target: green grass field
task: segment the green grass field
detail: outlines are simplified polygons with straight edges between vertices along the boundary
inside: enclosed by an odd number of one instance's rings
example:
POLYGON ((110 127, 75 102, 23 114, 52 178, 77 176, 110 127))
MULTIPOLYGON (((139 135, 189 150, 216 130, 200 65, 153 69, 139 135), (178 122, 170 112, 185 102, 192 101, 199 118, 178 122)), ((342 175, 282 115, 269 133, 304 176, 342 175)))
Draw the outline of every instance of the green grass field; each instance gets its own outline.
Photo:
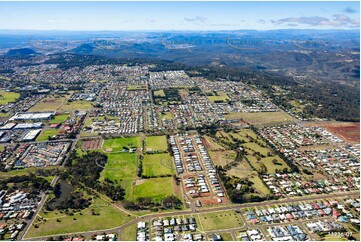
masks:
POLYGON ((128 137, 124 138, 116 138, 104 140, 103 147, 102 149, 105 151, 109 151, 108 150, 113 152, 122 151, 123 149, 123 147, 127 147, 128 149, 131 147, 135 147, 140 148, 142 145, 142 141, 141 137, 128 137))
POLYGON ((225 151, 210 151, 209 154, 211 158, 215 165, 223 166, 223 167, 231 162, 232 162, 235 160, 236 156, 236 152, 232 150, 227 150, 225 151))
POLYGON ((162 89, 160 90, 154 91, 154 96, 159 97, 165 97, 164 89, 163 91, 162 89))
POLYGON ((200 227, 203 231, 207 231, 218 230, 235 228, 242 227, 244 224, 240 214, 239 214, 232 210, 228 210, 230 211, 217 212, 201 214, 198 214, 199 219, 200 223, 200 227))
POLYGON ((81 100, 80 101, 76 101, 68 102, 61 106, 60 110, 65 111, 72 111, 76 110, 81 111, 85 111, 92 108, 93 107, 92 102, 81 100))
POLYGON ((15 92, 7 92, 3 90, 0 90, 0 105, 5 105, 10 102, 15 102, 20 96, 20 94, 15 92))
POLYGON ((168 147, 166 136, 150 136, 145 138, 145 146, 147 151, 166 151, 168 147))
POLYGON ((55 169, 55 168, 62 169, 63 169, 63 167, 55 166, 50 166, 46 167, 40 167, 42 168, 36 167, 32 167, 20 169, 8 171, 9 172, 0 172, 0 177, 2 178, 6 177, 15 176, 27 175, 32 172, 33 173, 34 173, 38 170, 55 169))
POLYGON ((231 113, 225 116, 227 120, 228 119, 242 119, 247 122, 254 125, 271 124, 272 124, 295 121, 293 117, 284 112, 268 112, 248 113, 240 113, 236 112, 238 113, 231 113))
POLYGON ((141 197, 149 197, 158 202, 163 198, 172 194, 176 195, 173 189, 174 178, 170 177, 165 177, 167 178, 156 178, 146 179, 140 180, 138 184, 134 187, 133 200, 136 200, 136 198, 141 197))
POLYGON ((68 119, 69 115, 70 114, 59 114, 61 115, 57 115, 53 118, 55 119, 50 120, 50 123, 53 124, 63 123, 64 122, 68 119))
POLYGON ((49 136, 51 137, 57 134, 58 134, 59 129, 45 129, 47 130, 43 130, 39 136, 37 137, 36 141, 47 141, 49 136))
POLYGON ((223 241, 233 241, 232 235, 229 233, 225 232, 223 233, 219 233, 219 234, 222 238, 223 241))
POLYGON ((259 152, 262 155, 266 157, 269 152, 273 152, 271 150, 265 147, 262 147, 257 144, 258 143, 251 142, 253 143, 248 143, 242 144, 242 148, 243 147, 247 149, 255 152, 259 152))
POLYGON ((218 92, 217 91, 217 96, 207 96, 207 97, 210 101, 214 103, 216 101, 221 101, 226 102, 229 98, 226 93, 225 93, 222 91, 218 92))
POLYGON ((128 85, 127 88, 128 91, 145 90, 146 90, 146 86, 144 85, 128 85))
POLYGON ((116 153, 112 154, 107 154, 108 158, 107 164, 103 170, 101 174, 100 180, 107 178, 113 181, 117 181, 126 191, 126 198, 130 198, 132 196, 134 183, 136 179, 137 162, 136 158, 136 154, 132 153, 116 153))
POLYGON ((208 150, 217 150, 224 149, 224 147, 219 144, 211 137, 207 136, 203 136, 203 137, 205 141, 205 146, 207 149, 208 150))
POLYGON ((267 157, 263 158, 259 161, 253 156, 251 155, 246 156, 251 163, 251 164, 256 170, 260 170, 261 168, 261 164, 263 163, 267 169, 267 174, 275 173, 275 169, 282 170, 286 167, 289 171, 290 170, 289 166, 278 156, 267 157), (273 164, 273 160, 278 160, 274 163, 273 164))
POLYGON ((134 225, 131 225, 123 229, 122 228, 121 239, 123 241, 136 241, 136 237, 137 229, 136 224, 132 224, 134 225))
POLYGON ((172 119, 173 117, 171 113, 172 112, 165 112, 165 114, 162 114, 161 119, 172 119))
POLYGON ((158 154, 144 155, 143 163, 143 172, 142 174, 146 176, 155 176, 168 175, 172 175, 174 174, 173 161, 171 157, 168 153, 164 153, 162 154, 158 154))
POLYGON ((134 218, 130 215, 126 214, 122 212, 118 209, 114 207, 110 206, 100 206, 103 204, 107 204, 103 199, 98 198, 90 207, 82 210, 81 213, 76 213, 72 216, 61 214, 57 211, 52 211, 45 214, 41 211, 40 215, 47 220, 45 221, 43 220, 39 221, 39 217, 34 220, 34 223, 38 225, 38 228, 36 228, 32 225, 29 230, 24 237, 28 238, 51 235, 89 231, 96 230, 107 229, 115 227, 123 224, 129 221, 134 218), (92 208, 97 213, 100 215, 92 215, 92 208), (60 222, 56 220, 59 218, 60 222))

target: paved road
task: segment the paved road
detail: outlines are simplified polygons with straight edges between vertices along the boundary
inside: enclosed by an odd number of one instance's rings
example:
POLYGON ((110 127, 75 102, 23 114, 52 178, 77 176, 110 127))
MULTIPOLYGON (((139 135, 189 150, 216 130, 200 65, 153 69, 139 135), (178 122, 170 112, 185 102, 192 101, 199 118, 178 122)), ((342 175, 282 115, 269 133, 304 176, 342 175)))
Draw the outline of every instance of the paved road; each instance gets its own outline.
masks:
MULTIPOLYGON (((360 191, 349 191, 351 192, 346 192, 330 194, 322 194, 315 196, 299 197, 268 201, 257 203, 251 203, 219 207, 209 208, 205 208, 197 212, 196 213, 190 210, 179 211, 173 212, 167 212, 155 214, 151 214, 140 216, 122 225, 113 228, 101 230, 88 231, 84 232, 79 231, 79 232, 63 234, 59 234, 48 236, 44 236, 29 238, 26 239, 35 241, 38 240, 44 240, 50 237, 54 237, 62 235, 67 236, 84 235, 82 236, 90 237, 96 233, 100 234, 104 232, 107 233, 118 233, 121 239, 121 230, 129 226, 145 220, 151 220, 158 217, 169 216, 187 215, 196 214, 201 214, 211 212, 223 211, 231 209, 236 210, 247 208, 252 208, 260 206, 269 206, 278 204, 282 204, 292 202, 302 202, 323 199, 333 199, 342 197, 347 196, 359 196, 360 191)), ((286 222, 281 224, 287 224, 286 222)), ((237 228, 238 231, 241 228, 237 228)), ((264 226, 269 226, 268 224, 264 226)))

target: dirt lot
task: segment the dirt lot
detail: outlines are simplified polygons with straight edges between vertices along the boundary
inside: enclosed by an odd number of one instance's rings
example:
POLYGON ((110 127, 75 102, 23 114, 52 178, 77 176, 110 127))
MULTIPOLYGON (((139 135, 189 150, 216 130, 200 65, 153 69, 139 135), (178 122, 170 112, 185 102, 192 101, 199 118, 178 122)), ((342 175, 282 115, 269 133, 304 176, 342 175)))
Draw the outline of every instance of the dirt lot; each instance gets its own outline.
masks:
MULTIPOLYGON (((360 143, 360 123, 346 122, 314 122, 313 125, 316 125, 322 127, 326 129, 330 132, 341 138, 347 142, 356 143, 360 143)), ((312 125, 310 124, 312 123, 308 124, 306 125, 312 125)))
POLYGON ((82 144, 82 149, 85 150, 94 150, 101 149, 102 143, 102 139, 97 138, 99 139, 94 139, 84 140, 82 144))

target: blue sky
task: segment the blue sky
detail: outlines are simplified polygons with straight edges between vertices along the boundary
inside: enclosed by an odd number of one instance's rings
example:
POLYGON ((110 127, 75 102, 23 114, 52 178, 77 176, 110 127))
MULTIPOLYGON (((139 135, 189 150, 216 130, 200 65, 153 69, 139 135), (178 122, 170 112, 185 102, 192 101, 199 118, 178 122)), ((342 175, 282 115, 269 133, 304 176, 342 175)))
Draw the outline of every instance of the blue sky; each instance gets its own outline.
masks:
POLYGON ((291 28, 302 29, 352 29, 359 28, 359 2, 326 2, 321 2, 0 2, 0 29, 56 30, 188 30, 219 30, 252 29, 262 30, 273 29, 287 29, 291 28))

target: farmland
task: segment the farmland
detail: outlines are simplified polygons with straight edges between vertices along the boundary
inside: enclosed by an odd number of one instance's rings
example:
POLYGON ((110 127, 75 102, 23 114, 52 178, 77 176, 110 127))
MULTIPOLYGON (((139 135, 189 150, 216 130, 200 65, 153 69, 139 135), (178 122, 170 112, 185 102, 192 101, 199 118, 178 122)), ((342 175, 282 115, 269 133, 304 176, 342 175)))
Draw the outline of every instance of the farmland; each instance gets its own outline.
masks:
POLYGON ((53 112, 61 108, 66 99, 65 97, 59 96, 50 96, 41 100, 35 105, 31 108, 28 110, 31 112, 38 112, 51 111, 53 112))

